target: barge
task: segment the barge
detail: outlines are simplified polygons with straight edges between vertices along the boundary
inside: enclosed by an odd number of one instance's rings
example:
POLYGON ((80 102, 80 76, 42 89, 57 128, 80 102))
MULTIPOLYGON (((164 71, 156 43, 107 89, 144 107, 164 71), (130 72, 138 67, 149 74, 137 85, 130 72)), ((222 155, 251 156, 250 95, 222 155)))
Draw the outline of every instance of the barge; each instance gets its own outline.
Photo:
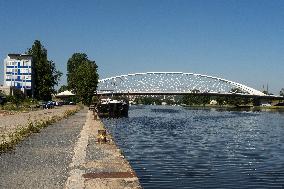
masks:
POLYGON ((99 117, 109 118, 113 118, 128 117, 129 104, 128 101, 124 100, 115 100, 111 99, 107 98, 109 99, 101 99, 99 103, 96 106, 96 110, 98 114, 99 117))

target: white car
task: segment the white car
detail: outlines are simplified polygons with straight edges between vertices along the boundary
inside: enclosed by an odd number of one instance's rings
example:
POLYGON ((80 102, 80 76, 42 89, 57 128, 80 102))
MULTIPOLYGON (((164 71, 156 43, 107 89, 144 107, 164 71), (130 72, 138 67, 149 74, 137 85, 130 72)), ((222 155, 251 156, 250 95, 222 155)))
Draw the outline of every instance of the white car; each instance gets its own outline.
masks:
POLYGON ((267 104, 269 103, 265 104, 261 104, 261 106, 266 107, 271 106, 271 104, 267 104))

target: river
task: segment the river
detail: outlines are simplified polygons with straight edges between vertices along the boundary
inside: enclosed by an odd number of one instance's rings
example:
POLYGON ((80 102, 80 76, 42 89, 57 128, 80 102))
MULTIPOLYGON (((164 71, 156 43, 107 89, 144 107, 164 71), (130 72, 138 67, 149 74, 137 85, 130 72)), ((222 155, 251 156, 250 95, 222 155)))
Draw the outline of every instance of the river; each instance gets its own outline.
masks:
POLYGON ((193 109, 180 107, 162 106, 131 106, 129 112, 129 118, 113 119, 102 119, 105 125, 113 136, 118 146, 123 150, 124 154, 136 172, 144 189, 157 188, 271 188, 273 187, 280 188, 284 187, 284 113, 278 112, 266 112, 232 111, 213 109, 193 109))

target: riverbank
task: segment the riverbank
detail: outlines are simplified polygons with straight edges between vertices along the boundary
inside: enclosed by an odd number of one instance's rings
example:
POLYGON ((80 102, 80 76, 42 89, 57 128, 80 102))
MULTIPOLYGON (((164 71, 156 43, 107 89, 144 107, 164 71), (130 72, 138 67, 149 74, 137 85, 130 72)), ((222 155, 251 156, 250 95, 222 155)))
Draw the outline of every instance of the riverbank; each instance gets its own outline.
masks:
POLYGON ((284 106, 240 106, 224 105, 223 106, 217 105, 204 105, 206 106, 200 105, 181 105, 182 107, 189 108, 201 108, 208 109, 212 108, 216 109, 233 110, 243 110, 260 111, 270 111, 268 110, 275 111, 284 111, 284 106))
POLYGON ((98 189, 113 188, 117 189, 128 188, 142 188, 139 183, 139 181, 135 173, 128 162, 125 158, 121 150, 117 146, 114 141, 111 135, 107 135, 107 143, 98 143, 98 130, 105 130, 104 126, 100 119, 90 111, 89 111, 87 115, 87 119, 85 125, 82 130, 79 138, 75 146, 73 159, 70 165, 70 175, 66 183, 65 188, 82 188, 89 189, 94 188, 98 189))

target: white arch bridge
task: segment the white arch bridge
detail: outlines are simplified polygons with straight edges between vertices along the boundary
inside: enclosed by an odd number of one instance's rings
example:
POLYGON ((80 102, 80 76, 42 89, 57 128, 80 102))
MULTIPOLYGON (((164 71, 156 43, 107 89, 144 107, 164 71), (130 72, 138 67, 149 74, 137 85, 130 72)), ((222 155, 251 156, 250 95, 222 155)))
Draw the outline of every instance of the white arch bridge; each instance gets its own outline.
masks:
POLYGON ((194 93, 192 94, 207 95, 238 95, 258 97, 269 97, 262 92, 242 84, 232 81, 216 77, 205 75, 192 73, 174 72, 148 72, 146 73, 137 73, 117 76, 103 79, 99 80, 99 81, 96 93, 104 95, 161 95, 168 94, 172 95, 185 94, 194 93))

